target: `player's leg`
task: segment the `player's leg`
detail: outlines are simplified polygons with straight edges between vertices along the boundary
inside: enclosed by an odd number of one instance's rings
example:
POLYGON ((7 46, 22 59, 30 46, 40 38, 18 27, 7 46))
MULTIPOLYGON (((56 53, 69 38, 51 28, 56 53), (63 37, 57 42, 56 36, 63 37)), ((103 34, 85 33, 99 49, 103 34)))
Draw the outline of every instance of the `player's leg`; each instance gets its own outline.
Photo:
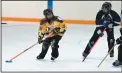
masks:
POLYGON ((95 30, 93 35, 89 41, 89 42, 86 47, 83 53, 83 56, 86 57, 87 57, 87 56, 90 52, 93 46, 97 40, 104 29, 104 27, 97 27, 95 30))
POLYGON ((122 44, 121 44, 118 49, 118 59, 122 64, 122 44))
POLYGON ((62 37, 63 36, 58 36, 58 35, 52 38, 54 39, 51 41, 51 44, 52 50, 51 57, 52 55, 51 60, 55 60, 59 55, 59 50, 58 52, 59 45, 58 44, 62 37))
MULTIPOLYGON (((114 45, 115 41, 114 36, 114 29, 112 28, 108 28, 110 29, 106 29, 107 35, 108 47, 109 48, 108 51, 110 51, 110 50, 114 45)), ((113 49, 110 54, 110 57, 114 57, 114 49, 113 49)))
POLYGON ((44 40, 42 45, 42 49, 41 53, 37 56, 37 59, 43 59, 45 56, 49 48, 51 40, 52 40, 52 38, 48 38, 44 40))
POLYGON ((117 59, 114 63, 113 61, 113 66, 117 66, 122 65, 122 43, 118 48, 118 61, 117 59))

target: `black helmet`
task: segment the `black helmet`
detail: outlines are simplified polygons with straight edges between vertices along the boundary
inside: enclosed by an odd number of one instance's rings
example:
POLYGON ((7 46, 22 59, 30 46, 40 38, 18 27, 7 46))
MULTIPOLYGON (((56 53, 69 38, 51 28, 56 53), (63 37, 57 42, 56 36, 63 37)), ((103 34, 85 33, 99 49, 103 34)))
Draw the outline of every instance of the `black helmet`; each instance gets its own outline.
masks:
POLYGON ((109 12, 109 9, 110 11, 112 6, 110 2, 105 2, 104 4, 103 2, 102 9, 102 11, 105 7, 109 12))
POLYGON ((51 9, 45 9, 43 12, 43 13, 45 16, 51 14, 53 15, 53 13, 51 9))

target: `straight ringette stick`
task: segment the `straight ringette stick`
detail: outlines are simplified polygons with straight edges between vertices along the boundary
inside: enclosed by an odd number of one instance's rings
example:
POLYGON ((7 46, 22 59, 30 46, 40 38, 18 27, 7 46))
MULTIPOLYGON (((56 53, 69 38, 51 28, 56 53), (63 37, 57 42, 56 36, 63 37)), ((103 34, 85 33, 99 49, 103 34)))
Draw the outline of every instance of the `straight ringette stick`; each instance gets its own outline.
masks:
MULTIPOLYGON (((18 54, 10 59, 11 60, 6 60, 7 63, 13 62, 11 61, 13 60, 25 52, 33 47, 38 44, 38 42, 34 44, 28 48, 18 54)), ((53 36, 51 35, 54 33, 50 33, 50 34, 44 37, 43 39, 45 39, 53 36)), ((42 41, 43 43, 43 40, 42 41)))
POLYGON ((10 59, 11 60, 6 60, 6 62, 12 62, 12 60, 13 60, 25 52, 30 49, 34 46, 38 44, 38 42, 34 44, 28 48, 18 54, 10 59))
POLYGON ((103 59, 98 66, 99 68, 102 63, 107 57, 111 52, 117 44, 115 44, 107 54, 103 59))

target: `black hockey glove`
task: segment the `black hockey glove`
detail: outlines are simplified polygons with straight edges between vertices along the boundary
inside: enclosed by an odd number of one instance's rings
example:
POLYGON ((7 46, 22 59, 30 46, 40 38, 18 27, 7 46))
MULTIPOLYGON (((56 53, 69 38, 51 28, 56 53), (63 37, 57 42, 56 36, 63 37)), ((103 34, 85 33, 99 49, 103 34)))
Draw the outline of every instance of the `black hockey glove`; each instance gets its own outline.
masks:
POLYGON ((116 42, 117 44, 121 44, 122 42, 121 38, 122 38, 122 37, 120 37, 118 38, 117 38, 116 42))
POLYGON ((38 42, 40 45, 43 41, 42 42, 42 37, 40 35, 38 38, 38 42))
POLYGON ((103 37, 104 34, 102 33, 100 33, 100 37, 103 37))

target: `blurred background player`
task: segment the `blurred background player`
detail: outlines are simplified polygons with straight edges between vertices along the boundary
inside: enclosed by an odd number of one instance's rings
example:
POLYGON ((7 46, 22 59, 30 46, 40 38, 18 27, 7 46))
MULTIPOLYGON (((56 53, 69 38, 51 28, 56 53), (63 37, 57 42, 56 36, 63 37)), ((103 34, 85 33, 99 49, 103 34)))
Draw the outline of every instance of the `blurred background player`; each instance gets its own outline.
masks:
MULTIPOLYGON (((122 24, 120 30, 121 35, 116 41, 117 44, 119 45, 118 50, 118 58, 114 63, 113 61, 113 66, 118 66, 122 65, 122 24)), ((121 11, 121 23, 122 21, 122 9, 121 11)))
MULTIPOLYGON (((104 3, 103 4, 101 10, 97 13, 96 18, 96 24, 97 26, 92 37, 91 38, 85 49, 83 53, 83 57, 85 57, 86 58, 90 52, 91 50, 91 46, 92 48, 95 42, 96 42, 100 35, 102 38, 103 34, 102 32, 106 27, 107 36, 108 46, 109 50, 108 51, 113 47, 115 41, 114 36, 114 28, 112 27, 120 25, 120 20, 121 22, 120 17, 118 14, 118 13, 111 9, 112 7, 111 3, 110 2, 106 2, 104 3)), ((114 50, 112 50, 111 54, 110 52, 110 57, 114 57, 114 50)))
POLYGON ((113 61, 113 66, 118 66, 122 65, 122 28, 120 28, 120 31, 121 35, 118 39, 117 37, 116 43, 119 45, 118 50, 118 58, 114 63, 113 61))
POLYGON ((48 50, 50 45, 51 45, 52 50, 51 57, 52 55, 51 60, 55 60, 59 55, 59 54, 58 50, 59 46, 58 44, 64 34, 66 30, 66 26, 63 20, 61 20, 58 16, 54 16, 53 12, 51 12, 53 11, 49 9, 45 9, 43 12, 43 13, 45 17, 45 18, 41 20, 40 25, 38 32, 39 35, 38 38, 39 45, 42 41, 43 45, 42 43, 42 49, 41 53, 37 56, 37 59, 44 59, 45 56, 48 50), (42 40, 44 36, 47 36, 47 38, 43 40, 43 43, 42 40))

